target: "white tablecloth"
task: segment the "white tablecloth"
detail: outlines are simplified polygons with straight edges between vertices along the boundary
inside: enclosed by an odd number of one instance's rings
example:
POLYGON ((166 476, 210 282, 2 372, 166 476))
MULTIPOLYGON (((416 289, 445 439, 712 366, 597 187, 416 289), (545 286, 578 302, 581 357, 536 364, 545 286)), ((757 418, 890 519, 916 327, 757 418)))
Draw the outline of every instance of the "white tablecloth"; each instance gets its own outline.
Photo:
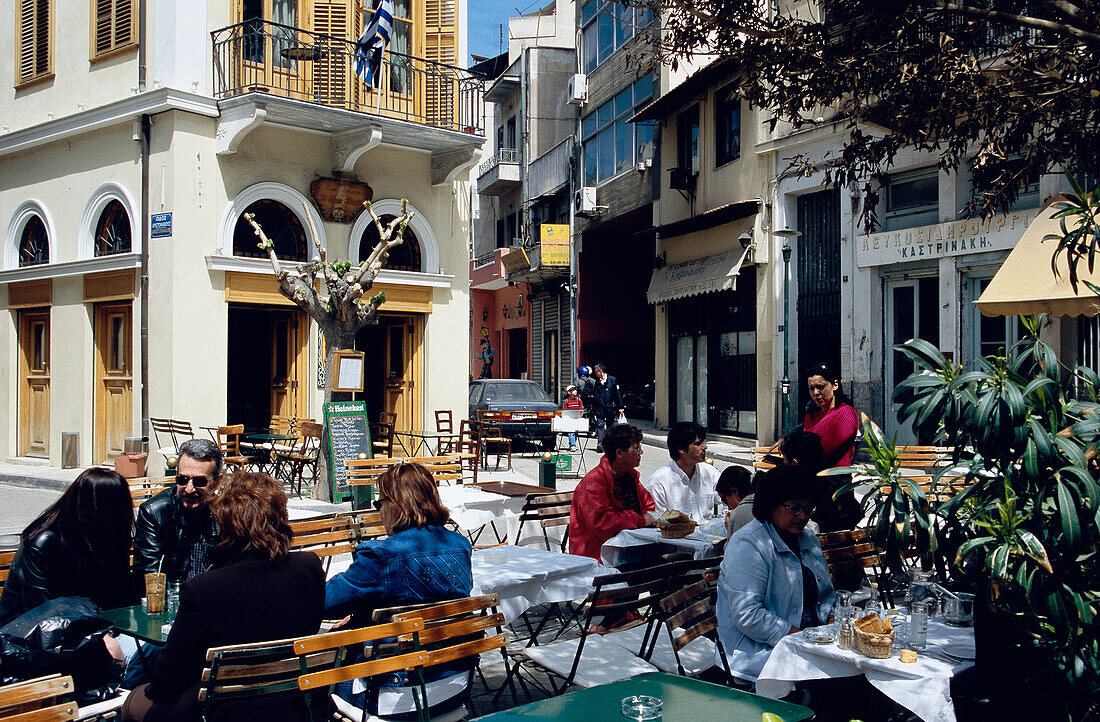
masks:
POLYGON ((524 502, 524 497, 509 497, 485 491, 479 488, 461 485, 439 486, 439 492, 442 503, 448 508, 454 521, 465 531, 474 531, 488 524, 494 524, 502 539, 508 530, 512 530, 513 536, 516 523, 524 502))
POLYGON ((543 549, 508 545, 473 551, 473 596, 494 593, 500 596, 500 609, 508 624, 535 605, 584 598, 592 589, 593 577, 615 572, 591 558, 547 551, 543 549))
POLYGON ((601 548, 601 556, 603 563, 609 566, 617 567, 624 563, 639 561, 644 557, 641 547, 656 545, 667 545, 692 553, 695 559, 717 556, 721 548, 714 543, 725 541, 720 537, 712 537, 704 534, 698 529, 689 536, 678 539, 666 539, 662 537, 659 529, 650 527, 639 529, 623 530, 603 544, 601 548))
MULTIPOLYGON (((871 659, 854 650, 842 650, 834 644, 818 645, 805 642, 798 633, 783 638, 773 651, 763 668, 757 683, 757 693, 771 698, 780 699, 792 691, 797 681, 864 674, 871 684, 927 722, 955 722, 955 713, 949 687, 951 676, 961 665, 952 664, 919 651, 916 663, 901 663, 896 652, 889 659, 871 659)), ((937 619, 929 621, 927 652, 934 653, 936 648, 948 643, 964 644, 973 647, 974 639, 973 628, 948 627, 937 619)))

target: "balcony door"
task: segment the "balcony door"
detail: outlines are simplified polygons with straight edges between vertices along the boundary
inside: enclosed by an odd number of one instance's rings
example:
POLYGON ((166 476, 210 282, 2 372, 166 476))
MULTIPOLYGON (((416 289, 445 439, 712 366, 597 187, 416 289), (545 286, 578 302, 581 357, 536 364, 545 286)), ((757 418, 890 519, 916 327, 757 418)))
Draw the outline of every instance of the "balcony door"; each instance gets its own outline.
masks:
POLYGON ((236 79, 237 86, 246 89, 284 91, 293 97, 310 98, 312 94, 308 83, 309 69, 316 44, 313 38, 301 31, 304 5, 308 8, 308 0, 238 0, 238 19, 242 26, 239 54, 242 62, 233 64, 242 75, 236 79))
POLYGON ((312 8, 312 31, 321 36, 329 36, 337 40, 320 40, 325 53, 311 63, 311 82, 314 101, 328 105, 356 109, 361 104, 360 87, 355 71, 354 50, 353 45, 362 33, 363 21, 359 0, 314 0, 312 8), (339 41, 346 40, 347 44, 339 41))

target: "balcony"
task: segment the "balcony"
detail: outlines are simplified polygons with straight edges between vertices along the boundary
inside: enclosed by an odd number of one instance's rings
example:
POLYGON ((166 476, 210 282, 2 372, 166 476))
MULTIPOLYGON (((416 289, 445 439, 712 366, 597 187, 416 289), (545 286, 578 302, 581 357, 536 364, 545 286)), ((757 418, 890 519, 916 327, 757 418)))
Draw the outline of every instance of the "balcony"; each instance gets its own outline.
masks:
POLYGON ((502 149, 480 165, 479 170, 478 185, 477 189, 479 194, 499 196, 521 184, 520 168, 522 157, 521 151, 513 149, 502 149))
POLYGON ((569 171, 573 148, 573 137, 569 136, 561 141, 549 150, 533 160, 528 166, 528 183, 527 198, 532 199, 555 194, 569 182, 569 171))
POLYGON ((352 41, 266 21, 252 20, 212 31, 213 65, 213 90, 224 120, 237 123, 218 133, 232 146, 232 134, 243 128, 245 133, 263 122, 334 133, 336 144, 352 148, 377 145, 384 135, 385 142, 430 151, 433 155, 464 156, 463 162, 472 159, 472 150, 483 143, 484 81, 480 76, 453 66, 389 51, 384 53, 379 75, 372 89, 356 72, 356 44, 352 41), (367 133, 366 140, 355 136, 367 133))

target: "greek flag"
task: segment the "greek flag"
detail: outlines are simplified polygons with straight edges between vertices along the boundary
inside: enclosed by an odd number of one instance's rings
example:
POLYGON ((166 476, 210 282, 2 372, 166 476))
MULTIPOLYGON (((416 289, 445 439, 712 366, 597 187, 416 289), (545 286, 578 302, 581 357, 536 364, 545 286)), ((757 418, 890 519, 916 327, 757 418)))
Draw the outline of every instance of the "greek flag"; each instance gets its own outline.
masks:
POLYGON ((364 81, 369 88, 373 88, 380 71, 382 52, 389 43, 393 27, 392 10, 392 0, 378 0, 374 8, 374 13, 371 21, 360 37, 356 44, 356 72, 364 81))

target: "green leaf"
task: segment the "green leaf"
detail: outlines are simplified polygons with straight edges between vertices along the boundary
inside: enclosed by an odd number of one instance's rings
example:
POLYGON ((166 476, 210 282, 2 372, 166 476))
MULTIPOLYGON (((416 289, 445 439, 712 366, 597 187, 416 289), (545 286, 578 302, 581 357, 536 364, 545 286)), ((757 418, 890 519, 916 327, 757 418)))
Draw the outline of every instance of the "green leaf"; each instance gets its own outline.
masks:
POLYGON ((947 360, 936 346, 922 339, 913 339, 901 344, 894 346, 894 350, 898 351, 913 361, 916 367, 926 369, 939 369, 950 368, 947 360))
POLYGON ((1079 544, 1080 534, 1080 526, 1072 496, 1067 486, 1059 481, 1057 485, 1057 506, 1061 522, 1062 532, 1067 545, 1071 548, 1075 548, 1079 544))
POLYGON ((961 545, 956 555, 955 564, 958 565, 972 552, 996 542, 996 538, 992 536, 982 536, 969 540, 961 545))
POLYGON ((1026 554, 1035 560, 1044 569, 1049 573, 1054 573, 1045 548, 1039 540, 1030 532, 1026 530, 1018 530, 1017 535, 1017 539, 1023 547, 1026 554))
POLYGON ((993 549, 989 557, 990 574, 993 579, 1008 579, 1010 575, 1008 566, 1010 547, 1006 544, 1002 544, 993 549))

